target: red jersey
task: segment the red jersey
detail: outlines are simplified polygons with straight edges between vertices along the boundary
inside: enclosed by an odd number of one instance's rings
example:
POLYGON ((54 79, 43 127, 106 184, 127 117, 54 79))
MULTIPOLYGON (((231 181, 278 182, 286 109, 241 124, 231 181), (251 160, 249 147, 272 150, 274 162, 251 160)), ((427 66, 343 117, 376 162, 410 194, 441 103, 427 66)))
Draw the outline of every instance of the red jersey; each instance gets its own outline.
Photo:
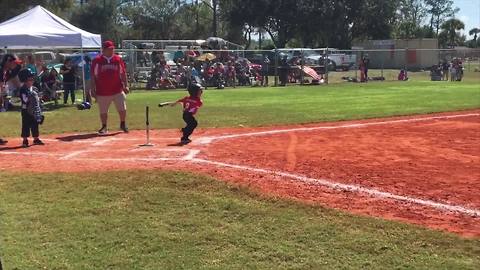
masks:
POLYGON ((198 110, 203 104, 202 100, 199 98, 198 97, 194 98, 190 96, 187 96, 177 101, 180 102, 183 104, 184 112, 189 112, 193 114, 194 115, 196 114, 198 110))
POLYGON ((96 91, 97 95, 102 96, 109 96, 117 94, 123 92, 123 83, 121 78, 122 74, 126 74, 125 64, 119 55, 113 55, 110 59, 102 55, 98 55, 92 62, 91 71, 91 75, 95 80, 96 91))

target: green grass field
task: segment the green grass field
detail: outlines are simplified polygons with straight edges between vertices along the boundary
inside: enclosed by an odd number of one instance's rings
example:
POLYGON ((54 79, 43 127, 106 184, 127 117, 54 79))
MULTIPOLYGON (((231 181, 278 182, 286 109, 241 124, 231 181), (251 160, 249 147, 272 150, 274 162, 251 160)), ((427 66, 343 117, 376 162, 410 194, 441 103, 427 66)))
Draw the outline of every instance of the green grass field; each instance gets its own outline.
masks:
MULTIPOLYGON (((205 105, 201 110, 198 117, 201 128, 214 127, 261 126, 329 121, 427 113, 471 109, 480 107, 480 78, 459 83, 418 81, 400 82, 375 82, 364 84, 334 84, 326 86, 295 86, 283 88, 250 88, 215 90, 206 90, 203 97, 205 105)), ((146 104, 151 107, 151 120, 153 128, 178 128, 183 125, 180 108, 158 108, 157 103, 164 101, 175 100, 185 95, 186 91, 136 91, 128 96, 128 121, 131 129, 144 129, 146 104)), ((94 132, 100 128, 97 108, 87 111, 78 111, 75 107, 67 106, 46 112, 46 123, 41 129, 41 133, 94 132)), ((0 113, 0 121, 2 125, 0 136, 19 136, 20 114, 16 112, 0 113)), ((110 125, 112 129, 118 128, 118 117, 113 107, 110 114, 110 125)))
MULTIPOLYGON (((238 186, 228 185, 205 176, 166 171, 140 171, 75 174, 36 174, 1 171, 0 180, 0 255, 5 269, 360 269, 480 269, 480 239, 465 239, 452 234, 379 219, 355 216, 342 212, 271 197, 238 186)), ((333 84, 328 86, 272 88, 248 88, 232 90, 206 90, 204 98, 205 106, 199 115, 200 127, 259 126, 303 123, 415 114, 480 108, 480 79, 477 73, 460 83, 416 81, 357 84, 333 84)), ((138 91, 129 96, 129 127, 136 129, 144 128, 144 105, 152 105, 152 123, 155 128, 176 128, 182 125, 179 108, 156 108, 156 103, 181 97, 185 92, 154 92, 138 91)), ((79 111, 71 107, 62 107, 47 113, 47 122, 42 128, 42 133, 85 132, 98 130, 97 110, 79 111)), ((20 124, 18 112, 0 113, 1 136, 17 136, 20 124)), ((112 112, 112 123, 118 124, 116 117, 112 112)))
POLYGON ((480 240, 467 240, 451 235, 408 225, 371 218, 357 217, 336 211, 258 195, 245 189, 224 184, 209 178, 184 173, 138 171, 95 174, 46 174, 42 175, 1 173, 1 245, 6 269, 339 269, 380 268, 417 269, 478 269, 480 258, 480 240))

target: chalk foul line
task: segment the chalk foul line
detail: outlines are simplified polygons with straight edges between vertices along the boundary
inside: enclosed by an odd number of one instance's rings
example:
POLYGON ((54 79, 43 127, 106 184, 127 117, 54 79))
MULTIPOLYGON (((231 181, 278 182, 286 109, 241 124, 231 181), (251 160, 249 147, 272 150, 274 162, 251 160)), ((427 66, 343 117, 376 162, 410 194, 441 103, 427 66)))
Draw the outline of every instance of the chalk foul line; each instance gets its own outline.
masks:
POLYGON ((215 141, 237 138, 243 137, 258 136, 278 134, 293 132, 303 132, 319 130, 341 129, 346 128, 356 128, 372 126, 378 125, 382 125, 415 122, 437 120, 446 119, 450 119, 475 116, 480 116, 480 113, 471 113, 467 114, 440 116, 413 118, 394 120, 373 122, 359 123, 331 126, 308 127, 300 128, 283 129, 255 132, 234 134, 217 136, 205 137, 200 138, 197 140, 197 144, 209 144, 215 141))
POLYGON ((337 190, 361 193, 380 199, 387 199, 415 204, 424 206, 444 211, 455 212, 475 217, 480 217, 480 209, 470 208, 458 205, 448 204, 407 196, 398 195, 370 188, 366 188, 361 186, 349 184, 344 184, 324 179, 317 179, 295 174, 278 171, 257 168, 220 162, 197 158, 193 158, 188 161, 196 163, 200 163, 214 165, 218 167, 222 167, 265 174, 274 175, 297 180, 306 183, 321 186, 337 190))

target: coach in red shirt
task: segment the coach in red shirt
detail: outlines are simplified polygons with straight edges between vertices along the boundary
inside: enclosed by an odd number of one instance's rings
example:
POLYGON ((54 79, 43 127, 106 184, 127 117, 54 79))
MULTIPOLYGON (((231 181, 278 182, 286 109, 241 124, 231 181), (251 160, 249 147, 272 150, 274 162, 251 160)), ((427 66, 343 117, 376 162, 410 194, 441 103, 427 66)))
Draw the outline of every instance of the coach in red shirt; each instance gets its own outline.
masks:
POLYGON ((101 135, 108 133, 107 124, 108 112, 110 104, 114 102, 120 117, 120 129, 128 133, 128 129, 125 122, 126 116, 126 96, 129 92, 125 64, 119 55, 114 54, 115 44, 111 41, 105 41, 102 45, 102 54, 99 55, 93 60, 91 68, 92 92, 92 96, 95 97, 99 106, 100 116, 102 126, 98 133, 101 135))

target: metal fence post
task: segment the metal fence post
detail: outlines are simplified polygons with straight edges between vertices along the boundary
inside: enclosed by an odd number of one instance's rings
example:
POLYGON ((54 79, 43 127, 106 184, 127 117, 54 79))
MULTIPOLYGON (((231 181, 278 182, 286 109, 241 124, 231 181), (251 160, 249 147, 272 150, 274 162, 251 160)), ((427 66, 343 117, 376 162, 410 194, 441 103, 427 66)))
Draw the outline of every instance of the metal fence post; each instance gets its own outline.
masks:
POLYGON ((302 48, 301 53, 301 69, 300 73, 301 85, 304 85, 304 71, 303 73, 304 67, 304 52, 302 48))
POLYGON ((406 71, 408 71, 408 53, 409 49, 407 48, 405 49, 405 53, 404 62, 405 60, 404 65, 405 72, 406 71))
POLYGON ((325 83, 328 84, 329 84, 329 60, 330 62, 329 55, 329 49, 327 45, 326 52, 326 58, 325 73, 326 77, 325 75, 325 83))
POLYGON ((275 49, 275 56, 274 73, 274 86, 278 86, 278 60, 279 56, 278 53, 278 49, 275 49))

